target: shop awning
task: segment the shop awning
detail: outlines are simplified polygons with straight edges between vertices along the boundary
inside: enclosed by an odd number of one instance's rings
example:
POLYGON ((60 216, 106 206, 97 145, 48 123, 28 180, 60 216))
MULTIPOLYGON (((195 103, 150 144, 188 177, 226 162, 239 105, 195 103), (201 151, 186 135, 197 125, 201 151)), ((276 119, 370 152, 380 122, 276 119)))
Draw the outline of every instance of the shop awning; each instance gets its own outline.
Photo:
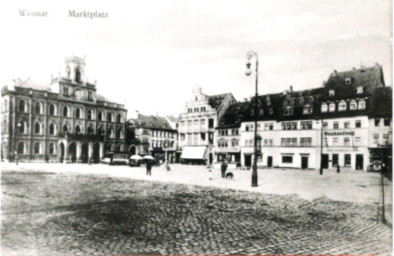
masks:
POLYGON ((206 157, 206 146, 185 146, 187 147, 183 147, 181 158, 184 159, 205 159, 206 157))

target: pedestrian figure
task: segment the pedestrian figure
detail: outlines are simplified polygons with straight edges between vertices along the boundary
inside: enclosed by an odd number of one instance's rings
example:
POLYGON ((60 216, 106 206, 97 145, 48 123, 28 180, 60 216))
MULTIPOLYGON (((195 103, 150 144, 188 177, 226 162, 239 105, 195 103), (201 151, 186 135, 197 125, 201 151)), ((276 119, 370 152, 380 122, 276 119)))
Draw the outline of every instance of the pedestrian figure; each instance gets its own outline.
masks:
POLYGON ((15 151, 15 159, 16 165, 18 165, 18 161, 19 159, 17 151, 15 151))
POLYGON ((223 178, 225 178, 226 168, 227 170, 227 165, 225 161, 224 160, 221 166, 222 179, 223 178))
POLYGON ((146 164, 147 175, 151 176, 151 170, 152 166, 150 160, 148 160, 146 164))
POLYGON ((45 160, 47 164, 49 161, 49 159, 48 155, 45 155, 45 160))
POLYGON ((167 171, 171 171, 170 166, 168 161, 166 161, 166 165, 165 163, 166 169, 167 171))
POLYGON ((209 180, 210 180, 214 179, 212 177, 212 171, 213 170, 209 169, 209 180))
POLYGON ((341 165, 337 164, 337 173, 340 173, 340 166, 341 165))

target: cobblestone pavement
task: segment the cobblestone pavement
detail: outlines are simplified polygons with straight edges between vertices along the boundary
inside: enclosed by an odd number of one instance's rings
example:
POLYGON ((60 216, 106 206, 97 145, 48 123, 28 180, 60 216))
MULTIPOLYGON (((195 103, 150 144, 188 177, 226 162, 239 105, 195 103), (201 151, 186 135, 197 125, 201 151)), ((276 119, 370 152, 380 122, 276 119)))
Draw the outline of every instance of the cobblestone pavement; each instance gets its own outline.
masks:
POLYGON ((1 247, 3 255, 116 255, 139 254, 334 254, 374 254, 389 255, 391 251, 391 229, 376 222, 377 208, 375 204, 368 204, 334 201, 323 197, 308 201, 293 195, 275 195, 188 185, 107 177, 93 174, 87 175, 52 173, 25 170, 24 172, 2 171, 2 205, 1 247))

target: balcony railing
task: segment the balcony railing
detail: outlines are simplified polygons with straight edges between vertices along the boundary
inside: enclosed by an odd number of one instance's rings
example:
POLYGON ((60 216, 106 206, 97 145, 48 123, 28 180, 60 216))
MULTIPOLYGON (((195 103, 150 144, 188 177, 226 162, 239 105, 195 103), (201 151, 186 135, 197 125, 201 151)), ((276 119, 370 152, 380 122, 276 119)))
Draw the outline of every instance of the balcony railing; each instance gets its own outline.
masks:
POLYGON ((82 134, 64 133, 60 133, 59 132, 58 137, 63 138, 71 139, 75 140, 79 140, 96 141, 103 141, 104 139, 104 135, 88 134, 82 134))

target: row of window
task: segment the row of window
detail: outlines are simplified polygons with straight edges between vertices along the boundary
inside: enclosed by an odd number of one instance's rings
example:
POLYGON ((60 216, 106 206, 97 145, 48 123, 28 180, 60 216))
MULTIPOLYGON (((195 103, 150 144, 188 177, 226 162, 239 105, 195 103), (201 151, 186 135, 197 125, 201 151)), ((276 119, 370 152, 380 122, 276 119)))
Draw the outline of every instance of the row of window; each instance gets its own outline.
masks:
MULTIPOLYGON (((22 134, 27 134, 28 132, 28 126, 26 122, 22 122, 18 123, 18 132, 22 134)), ((34 134, 39 135, 43 134, 44 132, 43 126, 41 123, 37 122, 34 125, 34 134)), ((55 124, 51 123, 48 128, 48 133, 51 135, 57 135, 57 127, 55 124)), ((124 134, 123 129, 119 128, 116 133, 116 138, 124 139, 124 134)), ((115 133, 113 128, 109 128, 107 132, 109 138, 115 138, 115 133)), ((95 134, 94 133, 94 129, 91 124, 87 128, 86 134, 91 135, 95 134)), ((74 129, 74 133, 77 134, 82 134, 82 130, 80 126, 76 125, 74 129)), ((97 134, 100 135, 104 135, 104 128, 100 125, 97 130, 97 134)), ((67 133, 72 131, 68 125, 64 125, 63 128, 63 133, 67 133)))
POLYGON ((237 129, 230 129, 232 130, 224 129, 219 129, 218 131, 218 135, 222 136, 226 136, 229 135, 229 131, 231 131, 231 135, 239 135, 239 130, 237 129))
MULTIPOLYGON (((298 122, 283 122, 282 125, 282 130, 297 130, 298 128, 298 122)), ((301 121, 301 129, 306 130, 312 129, 312 121, 301 121)))
MULTIPOLYGON (((34 113, 37 114, 43 114, 43 110, 42 103, 37 101, 34 105, 34 113)), ((20 100, 18 106, 18 111, 21 112, 28 112, 27 107, 27 105, 24 100, 20 100)), ((53 116, 57 116, 57 108, 55 104, 50 104, 49 107, 49 115, 53 116)), ((74 117, 80 119, 84 118, 84 111, 80 108, 76 108, 74 117)), ((71 117, 71 111, 69 106, 65 106, 63 107, 62 116, 65 117, 71 117)), ((95 118, 95 112, 96 111, 88 109, 86 113, 86 118, 89 120, 94 120, 95 118)), ((110 112, 108 112, 106 121, 110 122, 114 122, 114 113, 110 112)), ((104 121, 105 116, 102 111, 99 111, 97 115, 97 119, 100 121, 104 121)), ((122 117, 119 113, 116 117, 116 121, 117 123, 121 123, 122 121, 122 117)))
MULTIPOLYGON (((199 134, 200 136, 200 140, 201 142, 205 142, 206 138, 206 133, 197 133, 191 134, 193 133, 188 133, 187 139, 187 143, 190 145, 192 145, 192 141, 194 141, 196 144, 199 140, 199 134)), ((208 135, 208 140, 209 144, 213 144, 213 137, 214 137, 213 133, 209 132, 208 135)), ((179 137, 181 141, 185 141, 186 137, 187 136, 183 133, 181 133, 180 132, 179 137)))
POLYGON ((204 106, 202 107, 200 107, 188 108, 188 113, 199 112, 206 112, 206 107, 204 106))
MULTIPOLYGON (((164 147, 164 144, 165 142, 161 140, 152 140, 152 144, 151 142, 152 147, 156 148, 161 147, 159 148, 164 147)), ((174 143, 174 141, 169 141, 169 145, 165 145, 168 147, 173 147, 174 143)))
POLYGON ((343 137, 342 140, 343 144, 339 142, 341 141, 339 137, 332 137, 331 139, 327 137, 324 137, 324 146, 328 147, 331 146, 361 146, 361 137, 358 136, 354 137, 343 137))
POLYGON ((389 144, 389 134, 382 134, 382 140, 379 138, 381 137, 380 134, 373 134, 373 143, 376 144, 389 144))
MULTIPOLYGON (((334 129, 339 129, 358 128, 362 128, 362 124, 361 120, 356 120, 355 119, 354 124, 353 128, 350 121, 345 121, 344 123, 343 121, 343 126, 340 126, 340 125, 342 122, 336 121, 332 122, 333 126, 331 127, 334 129)), ((323 122, 323 128, 330 128, 329 126, 329 122, 323 122)))
MULTIPOLYGON (((44 144, 40 142, 37 142, 33 144, 33 154, 44 154, 44 144)), ((19 142, 17 146, 17 152, 20 156, 21 155, 28 153, 27 144, 23 142, 19 142)), ((48 154, 51 155, 56 155, 57 151, 57 144, 55 143, 49 143, 48 146, 48 154)), ((116 148, 114 144, 107 144, 106 149, 110 151, 114 151, 115 149, 118 151, 123 151, 124 147, 123 145, 116 145, 116 148)))
MULTIPOLYGON (((228 147, 228 141, 226 140, 220 140, 216 143, 218 143, 218 147, 220 148, 224 148, 228 147)), ((239 141, 234 139, 232 140, 231 141, 231 146, 233 147, 237 147, 239 145, 239 141)))
POLYGON ((164 131, 153 130, 152 132, 152 136, 155 137, 171 138, 174 138, 174 133, 170 132, 164 131))
MULTIPOLYGON (((37 142, 33 144, 33 154, 43 154, 44 152, 43 145, 44 147, 43 143, 37 142)), ((27 145, 27 144, 23 142, 19 142, 17 146, 17 153, 20 155, 22 155, 28 152, 27 145)), ((48 154, 53 155, 55 155, 57 151, 57 148, 56 143, 49 143, 48 146, 48 154)))
MULTIPOLYGON (((349 104, 349 109, 352 110, 362 110, 366 108, 366 101, 363 99, 358 100, 358 102, 355 100, 351 100, 349 104)), ((322 103, 321 106, 321 111, 322 113, 331 112, 335 112, 336 110, 336 103, 332 102, 328 104, 326 103, 322 103)), ((348 108, 348 104, 345 100, 341 100, 338 104, 338 111, 346 111, 348 108)))
POLYGON ((302 147, 308 147, 312 146, 312 138, 308 137, 303 137, 305 138, 300 138, 300 144, 298 145, 298 138, 281 138, 281 146, 286 147, 294 147, 298 146, 302 147))
MULTIPOLYGON (((375 117, 374 122, 375 127, 380 127, 381 125, 381 120, 380 118, 376 118, 375 117)), ((384 118, 383 120, 383 124, 385 127, 389 127, 390 125, 390 119, 388 118, 384 118)))
MULTIPOLYGON (((187 129, 191 129, 193 125, 194 128, 200 128, 198 127, 204 128, 206 124, 206 119, 203 119, 199 120, 197 119, 193 121, 192 120, 188 120, 187 123, 187 129)), ((214 128, 214 119, 208 119, 208 128, 214 128)), ((186 122, 184 121, 180 121, 180 128, 185 128, 186 122)))

